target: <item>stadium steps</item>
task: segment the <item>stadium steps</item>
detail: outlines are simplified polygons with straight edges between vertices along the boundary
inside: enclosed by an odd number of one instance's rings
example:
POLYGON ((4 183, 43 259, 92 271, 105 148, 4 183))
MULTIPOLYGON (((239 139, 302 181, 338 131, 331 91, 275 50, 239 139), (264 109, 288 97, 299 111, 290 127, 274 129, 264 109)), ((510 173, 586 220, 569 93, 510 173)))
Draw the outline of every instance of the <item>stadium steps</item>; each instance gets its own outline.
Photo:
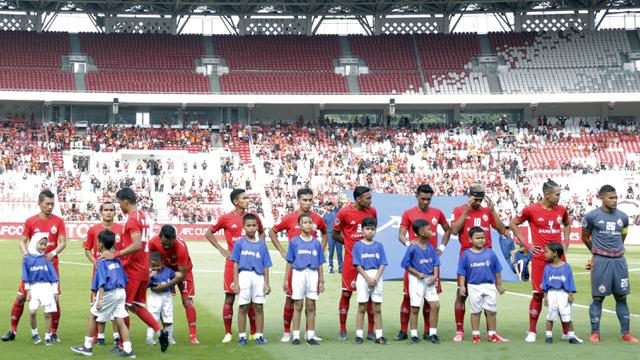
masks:
POLYGON ((77 33, 69 33, 69 35, 70 49, 72 54, 82 54, 82 52, 79 34, 77 33))
POLYGON ((74 78, 75 88, 77 92, 84 92, 87 90, 86 85, 85 74, 83 73, 74 73, 74 78))
POLYGON ((493 64, 488 66, 484 66, 483 72, 487 79, 487 82, 489 86, 489 90, 491 94, 503 94, 502 88, 497 73, 497 66, 493 64))
POLYGON ((209 81, 210 83, 211 93, 222 93, 221 84, 220 79, 217 73, 208 76, 209 81))
POLYGON ((344 35, 339 36, 339 40, 340 38, 341 56, 343 57, 351 57, 353 56, 348 36, 344 35))
POLYGON ((412 46, 414 55, 416 59, 417 70, 418 72, 420 77, 420 81, 423 89, 427 87, 425 85, 426 81, 424 74, 423 69, 423 68, 419 53, 417 44, 416 39, 414 35, 412 35, 412 46))
POLYGON ((479 35, 479 42, 481 51, 481 55, 492 55, 494 54, 494 50, 492 49, 491 42, 488 35, 486 34, 482 34, 484 35, 479 35))
POLYGON ((348 86, 350 94, 360 94, 360 87, 357 75, 349 75, 347 76, 346 77, 348 86))
POLYGON ((213 36, 208 35, 210 36, 203 36, 203 42, 205 54, 207 56, 215 56, 215 52, 214 49, 215 49, 213 41, 213 36))
POLYGON ((637 30, 632 30, 626 31, 627 36, 629 41, 630 49, 633 51, 640 51, 640 29, 635 29, 637 30))

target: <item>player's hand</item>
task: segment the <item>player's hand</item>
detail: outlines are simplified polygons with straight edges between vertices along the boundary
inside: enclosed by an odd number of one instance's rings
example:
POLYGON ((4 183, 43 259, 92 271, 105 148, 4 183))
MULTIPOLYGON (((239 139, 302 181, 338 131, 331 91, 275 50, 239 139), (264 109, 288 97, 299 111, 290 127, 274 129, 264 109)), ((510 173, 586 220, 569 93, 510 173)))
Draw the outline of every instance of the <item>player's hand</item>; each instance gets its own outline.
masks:
POLYGON ((45 255, 45 260, 48 262, 52 262, 56 255, 55 255, 51 252, 50 252, 45 255))
POLYGON ((103 306, 103 300, 104 299, 100 298, 96 301, 95 308, 96 306, 96 310, 101 310, 103 306))
POLYGON ((544 306, 547 307, 548 307, 548 299, 546 295, 543 300, 544 300, 544 306))
POLYGON ((237 294, 240 292, 240 288, 238 284, 234 283, 232 283, 231 286, 232 290, 237 294))
POLYGON ((534 245, 530 250, 533 255, 538 255, 543 253, 543 248, 537 245, 534 245))
POLYGON ((502 295, 504 294, 506 290, 505 289, 502 285, 496 285, 496 288, 499 294, 502 295))
POLYGON ((230 252, 226 249, 225 250, 224 248, 220 250, 221 255, 226 258, 229 259, 231 258, 231 256, 230 252))
POLYGON ((375 287, 377 283, 377 280, 374 278, 369 278, 368 277, 367 282, 370 288, 371 287, 375 287))
POLYGON ((283 249, 281 252, 280 250, 280 254, 283 259, 286 259, 286 253, 283 249))
POLYGON ((427 285, 430 287, 434 285, 436 283, 437 279, 434 277, 433 277, 427 281, 427 285))
POLYGON ((267 283, 265 283, 264 286, 264 291, 265 295, 269 295, 271 291, 270 285, 267 283))
POLYGON ((31 301, 31 292, 32 291, 28 290, 27 291, 26 301, 31 301))
POLYGON ((323 293, 325 289, 324 282, 325 281, 320 281, 318 287, 318 291, 319 293, 323 293))
POLYGON ((585 270, 590 271, 592 270, 592 260, 590 259, 588 260, 587 261, 585 265, 585 270))
POLYGON ((426 275, 422 273, 418 273, 417 277, 422 280, 426 278, 426 275))
POLYGON ((467 295, 466 287, 464 285, 460 285, 459 290, 459 292, 462 297, 466 297, 467 295))
POLYGON ((485 202, 486 200, 487 207, 490 211, 494 211, 495 210, 495 206, 493 202, 489 197, 485 197, 485 202))
POLYGON ((574 296, 573 293, 569 293, 568 297, 568 301, 571 305, 572 304, 574 300, 574 296))
POLYGON ((287 293, 289 289, 288 288, 288 283, 285 279, 285 282, 284 282, 282 287, 283 291, 285 294, 287 293))
POLYGON ((151 290, 157 293, 159 293, 165 290, 169 287, 169 284, 161 284, 157 285, 151 290))
POLYGON ((59 294, 54 294, 54 299, 57 303, 59 300, 59 294))
POLYGON ((436 248, 435 251, 438 256, 442 256, 440 255, 444 252, 442 251, 438 248, 436 248))
POLYGON ((465 204, 465 210, 469 210, 472 209, 472 205, 475 200, 475 198, 473 197, 469 197, 468 201, 465 204))

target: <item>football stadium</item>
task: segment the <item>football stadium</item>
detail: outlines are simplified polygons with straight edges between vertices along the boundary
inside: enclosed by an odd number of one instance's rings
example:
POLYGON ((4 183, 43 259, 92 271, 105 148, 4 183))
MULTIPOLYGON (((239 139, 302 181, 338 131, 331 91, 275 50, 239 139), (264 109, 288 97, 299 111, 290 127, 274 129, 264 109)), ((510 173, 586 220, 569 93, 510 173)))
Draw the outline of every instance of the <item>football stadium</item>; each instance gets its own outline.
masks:
POLYGON ((394 0, 50 1, 0 1, 0 270, 0 352, 3 358, 132 358, 223 359, 456 358, 499 359, 640 357, 640 299, 635 288, 640 281, 640 1, 394 0))

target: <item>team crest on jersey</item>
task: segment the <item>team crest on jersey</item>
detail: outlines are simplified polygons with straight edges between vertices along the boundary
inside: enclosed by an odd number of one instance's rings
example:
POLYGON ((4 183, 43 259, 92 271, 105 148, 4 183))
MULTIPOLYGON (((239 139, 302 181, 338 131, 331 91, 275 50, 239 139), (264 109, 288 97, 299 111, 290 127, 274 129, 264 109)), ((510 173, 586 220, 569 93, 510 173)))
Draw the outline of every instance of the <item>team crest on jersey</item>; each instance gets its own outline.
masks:
POLYGON ((120 235, 118 234, 116 234, 115 238, 115 242, 118 243, 121 241, 120 235))
POLYGON ((336 218, 335 223, 335 225, 340 225, 340 223, 341 223, 339 219, 336 218))
POLYGON ((55 234, 57 233, 57 229, 56 226, 53 226, 51 229, 51 234, 55 234))
POLYGON ((601 284, 598 288, 599 292, 601 293, 605 293, 607 290, 605 285, 603 284, 601 284))
POLYGON ((432 223, 433 225, 437 225, 437 219, 436 218, 432 218, 432 223))
POLYGON ((622 219, 619 218, 616 223, 618 226, 623 226, 623 222, 622 219))
POLYGON ((483 221, 487 222, 488 221, 488 217, 485 213, 482 217, 483 221))

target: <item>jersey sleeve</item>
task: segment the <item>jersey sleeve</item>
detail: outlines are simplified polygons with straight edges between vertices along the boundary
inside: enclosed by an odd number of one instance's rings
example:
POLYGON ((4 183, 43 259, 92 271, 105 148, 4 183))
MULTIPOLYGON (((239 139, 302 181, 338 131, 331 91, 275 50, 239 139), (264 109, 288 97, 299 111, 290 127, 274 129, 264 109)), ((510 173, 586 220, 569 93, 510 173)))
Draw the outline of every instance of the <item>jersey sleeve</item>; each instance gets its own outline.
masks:
POLYGON ((264 229, 260 216, 257 215, 259 214, 255 214, 257 219, 258 225, 258 233, 263 233, 264 231, 264 229))
POLYGON ((22 235, 27 237, 28 241, 30 239, 33 234, 33 230, 32 225, 30 219, 27 219, 27 220, 24 225, 24 229, 22 235))
POLYGON ((542 279, 541 288, 544 292, 547 292, 549 288, 549 285, 547 281, 548 275, 549 265, 546 265, 543 271, 543 275, 542 279))
POLYGON ((441 226, 448 225, 447 219, 446 218, 444 214, 441 210, 438 210, 437 220, 438 222, 441 226))
POLYGON ((453 211, 453 220, 454 224, 460 217, 462 213, 462 211, 460 207, 455 207, 453 211))
POLYGON ((401 263, 401 267, 406 270, 408 270, 411 264, 411 260, 413 255, 414 249, 414 247, 413 246, 409 246, 406 251, 401 263))
POLYGON ((317 229, 320 230, 323 234, 327 233, 327 224, 325 220, 321 217, 318 217, 319 222, 318 220, 317 229))
POLYGON ((502 267, 495 252, 492 250, 490 250, 491 252, 492 264, 493 270, 496 274, 497 273, 502 271, 502 267))
POLYGON ((93 228, 91 228, 87 233, 87 234, 82 244, 83 248, 87 250, 93 250, 95 243, 95 238, 93 228))
POLYGON ((531 214, 529 206, 525 207, 519 215, 516 215, 516 218, 522 223, 528 221, 531 214))
POLYGON ((275 224, 272 228, 273 230, 276 234, 285 230, 286 228, 286 223, 289 217, 289 215, 287 215, 283 217, 279 223, 275 224))
POLYGON ((25 257, 23 261, 22 268, 22 280, 24 283, 28 283, 29 281, 29 266, 28 261, 29 263, 29 257, 25 257))
POLYGON ((380 249, 380 254, 381 256, 380 261, 380 265, 383 266, 388 266, 388 262, 384 248, 384 247, 381 243, 379 247, 380 249))
POLYGON ((430 252, 432 257, 432 262, 434 267, 436 266, 440 266, 441 264, 439 258, 439 257, 433 248, 430 248, 430 252))
POLYGON ((576 293, 577 291, 576 286, 574 280, 573 273, 571 268, 567 263, 566 265, 566 274, 567 280, 565 286, 565 290, 568 292, 572 293, 576 293))
POLYGON ((356 267, 361 265, 360 260, 361 256, 360 253, 360 249, 359 242, 356 242, 354 245, 352 252, 353 262, 352 266, 356 267))
POLYGON ((185 246, 180 246, 176 248, 177 265, 180 267, 187 266, 189 258, 188 251, 186 243, 181 243, 185 246))
POLYGON ((149 253, 153 252, 154 251, 159 251, 156 241, 156 237, 155 237, 151 239, 151 240, 148 244, 149 253))
POLYGON ((622 219, 623 223, 623 229, 629 227, 629 217, 625 214, 622 219))
POLYGON ((100 261, 97 265, 97 269, 96 269, 92 286, 92 290, 96 292, 102 287, 104 286, 105 281, 104 277, 104 273, 106 270, 104 261, 100 261))
POLYGON ((373 216, 376 220, 376 221, 378 220, 377 215, 377 211, 374 207, 373 212, 373 216))
POLYGON ((570 217, 568 211, 566 207, 563 207, 563 212, 562 216, 563 224, 570 224, 570 217))
POLYGON ((130 234, 139 233, 143 234, 142 233, 142 227, 140 221, 139 221, 134 218, 130 217, 127 221, 125 227, 125 233, 128 228, 130 233, 130 234))
POLYGON ((64 220, 62 218, 58 218, 58 226, 57 224, 58 230, 58 235, 66 237, 66 228, 64 220))
POLYGON ((344 208, 339 211, 338 212, 336 218, 334 222, 334 228, 333 226, 334 231, 343 231, 344 224, 346 223, 345 211, 343 211, 344 208))
POLYGON ((582 230, 591 233, 593 232, 594 225, 593 222, 593 217, 592 212, 589 212, 583 217, 581 225, 582 226, 582 230))
POLYGON ((261 250, 262 254, 261 258, 262 258, 263 267, 266 268, 268 268, 272 266, 272 261, 268 249, 265 243, 265 247, 264 245, 261 250))
POLYGON ((57 273, 53 264, 54 263, 48 262, 47 261, 47 265, 48 271, 50 275, 50 282, 53 283, 57 282, 59 281, 57 273))
POLYGON ((324 253, 321 242, 317 239, 316 240, 316 245, 318 256, 318 264, 321 265, 325 263, 326 263, 326 259, 324 253))
POLYGON ((496 223, 495 218, 493 215, 492 211, 490 209, 486 208, 487 218, 488 216, 490 226, 493 228, 497 227, 496 226, 496 223))
POLYGON ((463 253, 459 260, 457 274, 460 276, 467 276, 467 262, 468 262, 466 253, 467 252, 463 253))
POLYGON ((285 259, 288 263, 292 263, 295 261, 295 257, 296 249, 295 251, 296 245, 297 244, 293 241, 291 242, 290 242, 288 247, 287 254, 285 258, 285 259))
POLYGON ((410 222, 408 211, 405 211, 402 215, 401 219, 400 228, 411 229, 411 220, 410 222))
POLYGON ((225 219, 224 216, 220 216, 222 217, 219 217, 216 223, 210 227, 210 230, 214 233, 215 233, 221 230, 224 226, 225 219))
POLYGON ((242 240, 239 240, 239 241, 235 243, 231 256, 231 261, 236 262, 234 263, 239 263, 240 259, 241 249, 243 244, 242 240))

